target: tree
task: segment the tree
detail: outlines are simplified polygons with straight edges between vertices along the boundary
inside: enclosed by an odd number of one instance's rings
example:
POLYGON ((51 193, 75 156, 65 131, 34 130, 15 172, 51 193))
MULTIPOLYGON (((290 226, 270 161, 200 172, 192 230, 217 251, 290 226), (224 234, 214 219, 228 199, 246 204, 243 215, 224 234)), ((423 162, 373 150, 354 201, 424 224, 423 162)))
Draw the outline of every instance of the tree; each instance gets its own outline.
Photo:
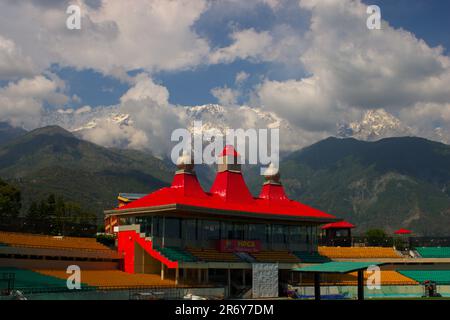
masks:
POLYGON ((367 230, 366 235, 368 243, 368 245, 373 246, 380 246, 388 244, 389 239, 387 235, 384 230, 380 229, 369 229, 371 230, 367 230))
POLYGON ((20 190, 9 184, 0 179, 0 219, 7 220, 12 218, 16 218, 19 214, 21 207, 21 194, 20 190))

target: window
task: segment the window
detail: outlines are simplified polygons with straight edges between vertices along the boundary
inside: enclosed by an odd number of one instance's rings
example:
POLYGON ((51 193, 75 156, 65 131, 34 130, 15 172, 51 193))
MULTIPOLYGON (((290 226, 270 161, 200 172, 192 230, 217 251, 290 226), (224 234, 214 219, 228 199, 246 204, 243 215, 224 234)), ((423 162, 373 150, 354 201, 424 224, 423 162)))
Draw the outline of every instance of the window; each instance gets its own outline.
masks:
POLYGON ((187 219, 189 220, 185 220, 185 225, 186 231, 185 229, 186 239, 189 240, 198 240, 197 224, 197 220, 193 219, 187 219))
POLYGON ((253 225, 249 225, 249 240, 256 240, 265 241, 266 239, 266 225, 262 224, 251 224, 253 225))
POLYGON ((241 224, 234 224, 234 239, 243 240, 245 239, 245 225, 241 224))
POLYGON ((273 225, 272 231, 273 233, 273 242, 276 243, 284 243, 286 242, 287 226, 279 225, 273 225))
POLYGON ((294 243, 300 243, 301 241, 302 231, 300 226, 289 226, 289 237, 290 235, 289 241, 293 242, 294 243))
POLYGON ((217 221, 204 221, 203 224, 203 228, 205 236, 207 240, 218 240, 220 236, 220 223, 217 221))
POLYGON ((165 237, 178 239, 181 238, 181 220, 177 218, 166 218, 165 221, 165 237))

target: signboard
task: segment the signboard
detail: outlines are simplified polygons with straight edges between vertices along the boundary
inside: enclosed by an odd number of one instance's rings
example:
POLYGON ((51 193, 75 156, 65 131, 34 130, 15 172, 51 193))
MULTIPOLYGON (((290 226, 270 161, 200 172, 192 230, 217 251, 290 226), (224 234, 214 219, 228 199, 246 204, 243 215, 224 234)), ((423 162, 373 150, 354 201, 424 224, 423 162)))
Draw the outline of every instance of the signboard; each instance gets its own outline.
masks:
POLYGON ((223 239, 219 241, 219 251, 224 252, 256 252, 260 251, 261 246, 261 242, 258 240, 246 240, 226 239, 228 240, 223 239))
POLYGON ((278 297, 278 264, 268 263, 252 263, 252 298, 269 298, 278 297))

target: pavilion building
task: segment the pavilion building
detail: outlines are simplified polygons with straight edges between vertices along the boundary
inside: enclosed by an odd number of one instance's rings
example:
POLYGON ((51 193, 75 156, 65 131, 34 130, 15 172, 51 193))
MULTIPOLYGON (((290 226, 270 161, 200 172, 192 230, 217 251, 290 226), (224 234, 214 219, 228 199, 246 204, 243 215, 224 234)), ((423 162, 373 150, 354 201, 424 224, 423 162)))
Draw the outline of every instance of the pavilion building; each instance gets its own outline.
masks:
POLYGON ((120 207, 105 212, 105 221, 116 221, 114 230, 117 234, 119 252, 124 258, 124 271, 132 273, 161 273, 162 277, 173 276, 177 282, 180 276, 185 280, 194 278, 203 282, 216 281, 223 281, 229 285, 232 280, 245 284, 251 277, 252 264, 262 262, 278 264, 279 270, 289 272, 292 268, 302 266, 301 253, 317 253, 319 227, 322 225, 340 220, 333 216, 296 201, 290 200, 286 195, 277 170, 268 170, 259 196, 255 197, 251 194, 244 180, 238 160, 239 156, 233 147, 227 146, 221 153, 216 177, 209 192, 205 192, 200 185, 194 170, 194 165, 180 161, 171 185, 130 202, 122 201, 120 207))

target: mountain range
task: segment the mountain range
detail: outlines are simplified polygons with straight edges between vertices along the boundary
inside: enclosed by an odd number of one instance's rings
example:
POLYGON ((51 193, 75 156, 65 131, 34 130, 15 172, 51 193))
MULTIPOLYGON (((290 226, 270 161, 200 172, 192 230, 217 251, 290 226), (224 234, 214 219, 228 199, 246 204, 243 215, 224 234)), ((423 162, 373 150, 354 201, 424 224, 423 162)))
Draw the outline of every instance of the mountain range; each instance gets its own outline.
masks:
POLYGON ((291 154, 281 162, 281 169, 288 194, 294 198, 336 215, 358 225, 361 230, 382 226, 386 230, 391 232, 402 227, 410 229, 419 234, 428 235, 450 235, 450 146, 421 138, 409 137, 398 138, 388 138, 373 142, 360 141, 352 138, 347 139, 329 138, 291 154))
MULTIPOLYGON (((236 107, 226 107, 216 104, 208 104, 196 106, 180 106, 176 107, 179 116, 186 122, 186 126, 192 131, 192 121, 202 121, 202 131, 218 131, 224 132, 229 127, 246 129, 250 127, 255 128, 281 128, 281 150, 294 150, 299 148, 303 143, 300 138, 304 135, 301 130, 290 124, 288 120, 281 118, 274 113, 260 108, 246 106, 236 107)), ((355 138, 359 140, 372 141, 390 137, 419 136, 443 143, 450 144, 450 129, 437 126, 426 131, 415 130, 405 124, 398 118, 383 109, 375 109, 364 112, 361 118, 351 122, 337 123, 334 136, 342 138, 355 138)), ((88 131, 96 129, 100 122, 107 122, 125 128, 134 126, 134 122, 130 114, 123 111, 118 104, 114 106, 90 108, 84 107, 77 110, 70 109, 66 110, 61 109, 56 111, 50 110, 45 111, 40 122, 40 126, 58 125, 80 137, 89 137, 88 131)), ((120 144, 115 147, 125 147, 120 144)))
MULTIPOLYGON (((421 138, 411 137, 394 137, 371 142, 357 140, 353 138, 329 138, 287 155, 281 162, 282 181, 288 194, 291 198, 321 209, 358 225, 357 233, 370 228, 382 228, 390 232, 401 227, 412 229, 417 235, 450 235, 450 146, 421 138)), ((100 221, 103 209, 114 208, 118 192, 147 193, 169 184, 175 169, 170 161, 157 158, 146 152, 139 151, 105 148, 80 139, 72 133, 57 126, 50 126, 15 135, 5 125, 0 132, 0 141, 5 141, 0 147, 0 177, 19 187, 22 191, 25 211, 32 200, 39 199, 51 193, 63 195, 66 199, 77 201, 87 208, 96 212, 100 221)), ((263 180, 256 166, 244 166, 244 175, 254 196, 258 194, 263 180)), ((208 190, 215 173, 214 168, 200 165, 197 169, 202 186, 208 190)))
POLYGON ((49 126, 31 131, 11 139, 0 147, 0 177, 15 185, 22 191, 23 201, 23 210, 27 210, 32 200, 39 200, 51 193, 63 196, 66 199, 79 202, 84 208, 95 211, 100 218, 105 208, 111 208, 117 205, 117 193, 122 192, 140 192, 147 193, 166 185, 172 178, 173 168, 170 164, 154 157, 150 154, 143 152, 130 150, 108 149, 80 139, 58 126, 49 126))

